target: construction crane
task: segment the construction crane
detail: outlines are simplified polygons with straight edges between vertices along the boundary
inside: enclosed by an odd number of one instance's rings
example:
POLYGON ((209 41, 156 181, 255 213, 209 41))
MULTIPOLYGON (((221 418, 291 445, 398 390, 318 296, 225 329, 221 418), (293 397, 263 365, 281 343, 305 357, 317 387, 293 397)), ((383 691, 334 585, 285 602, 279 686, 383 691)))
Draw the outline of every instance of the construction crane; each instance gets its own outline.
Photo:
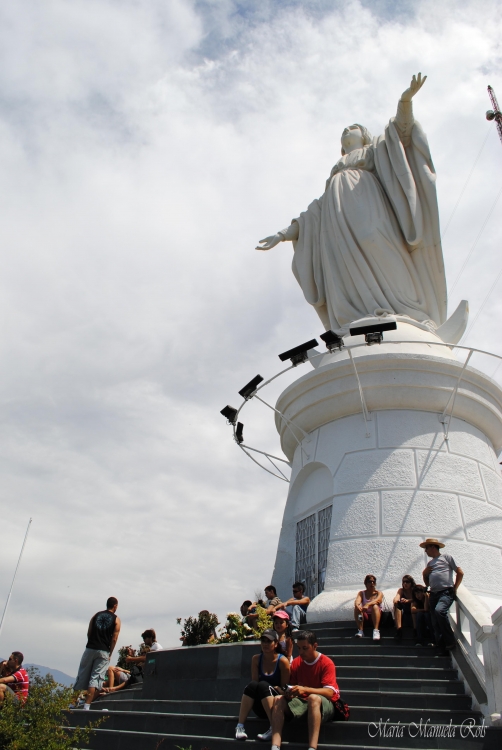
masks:
POLYGON ((499 137, 502 143, 502 113, 500 110, 495 93, 492 87, 488 84, 488 93, 493 109, 486 112, 486 119, 490 121, 495 120, 496 122, 499 137))

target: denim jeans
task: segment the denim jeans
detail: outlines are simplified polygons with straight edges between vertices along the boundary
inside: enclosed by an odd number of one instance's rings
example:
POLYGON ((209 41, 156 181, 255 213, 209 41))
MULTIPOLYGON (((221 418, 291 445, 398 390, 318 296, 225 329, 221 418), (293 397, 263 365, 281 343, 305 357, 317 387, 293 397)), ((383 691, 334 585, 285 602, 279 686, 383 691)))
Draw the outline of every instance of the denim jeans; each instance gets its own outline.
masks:
POLYGON ((437 645, 448 647, 455 645, 455 637, 448 618, 448 611, 454 601, 455 597, 453 588, 449 588, 438 592, 430 592, 430 609, 433 628, 437 645))
POLYGON ((291 605, 286 607, 286 611, 290 614, 290 618, 292 629, 296 630, 300 629, 300 625, 305 624, 307 620, 306 614, 302 607, 298 605, 291 605))

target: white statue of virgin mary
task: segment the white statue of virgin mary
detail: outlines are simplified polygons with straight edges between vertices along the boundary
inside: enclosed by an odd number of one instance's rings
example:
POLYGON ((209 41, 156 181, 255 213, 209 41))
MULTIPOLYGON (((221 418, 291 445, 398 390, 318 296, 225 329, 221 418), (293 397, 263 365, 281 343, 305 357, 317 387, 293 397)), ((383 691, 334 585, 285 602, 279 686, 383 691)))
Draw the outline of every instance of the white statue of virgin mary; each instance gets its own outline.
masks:
POLYGON ((440 236, 435 173, 425 133, 413 117, 412 98, 427 80, 418 73, 401 97, 395 117, 391 119, 381 136, 373 138, 365 127, 355 124, 345 128, 341 136, 342 155, 331 171, 324 194, 313 202, 289 227, 261 241, 257 249, 268 250, 282 241, 294 241, 293 271, 308 302, 314 306, 325 328, 341 334, 346 333, 351 322, 364 317, 392 313, 409 317, 434 329, 442 325, 446 317, 447 295, 440 236))

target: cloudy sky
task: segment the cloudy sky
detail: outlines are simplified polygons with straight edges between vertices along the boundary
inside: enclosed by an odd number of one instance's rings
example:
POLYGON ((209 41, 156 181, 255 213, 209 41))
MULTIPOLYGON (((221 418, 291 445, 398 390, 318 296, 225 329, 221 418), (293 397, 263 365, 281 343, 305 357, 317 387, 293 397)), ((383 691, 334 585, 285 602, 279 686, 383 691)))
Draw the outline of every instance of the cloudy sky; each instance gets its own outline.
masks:
MULTIPOLYGON (((451 296, 450 311, 468 297, 473 321, 502 267, 501 203, 489 214, 502 183, 502 145, 484 115, 489 105, 485 86, 492 83, 502 99, 501 6, 492 0, 373 1, 219 0, 3 0, 0 4, 0 185, 1 189, 0 344, 0 608, 5 600, 29 517, 33 525, 0 642, 0 655, 20 648, 28 660, 76 674, 89 617, 112 595, 119 597, 123 629, 119 644, 139 644, 142 629, 155 626, 161 645, 176 645, 179 632, 175 620, 206 608, 223 616, 270 581, 287 486, 254 466, 232 442, 230 429, 218 412, 227 403, 238 404, 237 392, 256 372, 268 377, 279 369, 278 353, 320 333, 322 329, 291 274, 291 245, 283 244, 266 254, 253 251, 258 239, 285 226, 320 193, 338 154, 342 127, 357 120, 378 135, 394 112, 400 94, 418 70, 430 76, 415 102, 415 113, 428 134, 436 167, 448 281, 452 285, 475 243, 474 251, 451 296)), ((501 278, 468 336, 467 343, 500 353, 501 278)), ((270 411, 252 403, 246 421, 246 439, 253 445, 279 451, 270 411)), ((489 375, 497 366, 495 360, 485 362, 489 375)))

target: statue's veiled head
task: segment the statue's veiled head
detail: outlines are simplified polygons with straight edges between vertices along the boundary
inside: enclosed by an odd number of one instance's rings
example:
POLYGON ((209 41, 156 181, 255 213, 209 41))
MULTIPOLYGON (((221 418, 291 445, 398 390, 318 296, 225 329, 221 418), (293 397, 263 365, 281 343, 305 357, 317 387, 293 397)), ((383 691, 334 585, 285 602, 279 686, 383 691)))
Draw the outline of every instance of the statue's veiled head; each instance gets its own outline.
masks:
POLYGON ((354 150, 370 144, 372 141, 372 137, 368 129, 358 123, 354 123, 344 129, 341 138, 341 142, 342 146, 341 151, 342 155, 354 150))

